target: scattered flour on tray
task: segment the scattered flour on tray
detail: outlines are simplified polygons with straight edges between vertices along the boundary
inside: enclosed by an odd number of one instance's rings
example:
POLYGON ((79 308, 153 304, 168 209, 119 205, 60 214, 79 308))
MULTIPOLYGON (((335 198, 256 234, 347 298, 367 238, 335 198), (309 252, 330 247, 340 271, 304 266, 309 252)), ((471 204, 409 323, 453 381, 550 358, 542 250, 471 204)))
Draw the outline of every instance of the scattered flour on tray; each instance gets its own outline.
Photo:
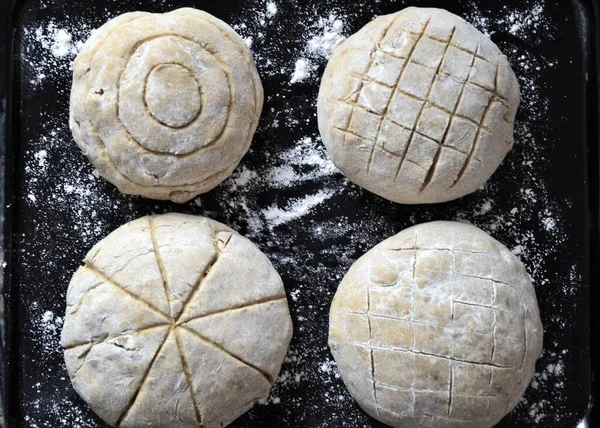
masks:
MULTIPOLYGON (((283 48, 271 38, 287 33, 282 23, 287 5, 280 1, 250 0, 232 24, 252 49, 264 81, 286 86, 275 93, 265 93, 267 99, 287 106, 282 111, 262 113, 271 120, 262 122, 257 138, 277 139, 268 133, 290 128, 299 132, 288 144, 265 146, 262 162, 244 162, 212 193, 220 195, 209 212, 204 195, 189 204, 200 214, 230 219, 230 225, 257 241, 281 272, 293 272, 295 284, 289 293, 297 334, 267 405, 306 409, 306 398, 289 393, 328 385, 321 398, 334 414, 343 415, 353 401, 341 383, 339 371, 321 341, 328 305, 336 289, 329 284, 340 281, 348 266, 382 237, 399 231, 393 217, 402 215, 403 207, 382 201, 346 181, 328 157, 314 126, 303 128, 305 105, 295 105, 287 99, 293 88, 318 84, 318 77, 332 52, 349 36, 349 28, 357 28, 353 12, 344 13, 336 6, 318 12, 295 4, 303 18, 294 29, 299 41, 291 48, 283 48), (354 212, 318 221, 311 220, 341 204, 348 204, 354 212), (297 247, 293 256, 283 240, 304 234, 308 243, 297 247), (282 238, 277 237, 286 227, 292 230, 282 238), (263 196, 270 195, 269 203, 264 205, 263 196)), ((554 58, 542 58, 515 46, 507 53, 521 82, 523 114, 515 129, 517 144, 506 160, 524 177, 512 199, 513 207, 498 198, 501 183, 490 180, 474 199, 447 210, 447 218, 473 223, 510 244, 512 251, 524 260, 537 286, 559 286, 566 297, 574 294, 583 280, 575 264, 564 284, 556 285, 546 271, 549 257, 562 249, 567 239, 560 201, 551 200, 539 166, 547 161, 544 155, 548 141, 530 131, 531 124, 543 120, 549 104, 541 87, 543 73, 557 64, 554 58)), ((32 151, 25 154, 26 204, 33 211, 44 207, 71 215, 74 230, 57 232, 56 239, 67 242, 74 233, 87 250, 108 232, 104 213, 125 212, 130 219, 138 217, 133 198, 121 197, 78 153, 70 136, 67 116, 42 115, 43 129, 32 151), (47 183, 48 174, 56 178, 47 183)), ((33 91, 51 88, 55 81, 69 81, 73 59, 92 29, 80 20, 68 19, 63 22, 51 21, 24 30, 24 67, 33 91)), ((562 359, 569 352, 556 343, 548 343, 543 357, 544 365, 531 386, 545 398, 529 402, 525 398, 518 406, 526 422, 542 426, 561 417, 566 368, 562 359)), ((493 18, 470 2, 471 13, 464 17, 490 36, 499 30, 534 43, 552 30, 545 15, 545 3, 535 3, 533 8, 518 10, 505 8, 493 18)), ((31 328, 39 339, 40 357, 59 361, 61 319, 59 309, 48 310, 40 300, 31 307, 31 328)), ((59 426, 90 426, 78 406, 67 401, 50 403, 59 426)), ((405 226, 439 217, 417 208, 405 226)), ((37 263, 61 263, 61 256, 42 251, 37 263)), ((43 426, 33 413, 25 416, 30 427, 43 426)), ((39 381, 40 399, 32 407, 44 405, 43 378, 39 381)), ((49 227, 40 219, 33 233, 43 232, 49 227)), ((548 322, 562 326, 566 321, 558 314, 548 322)), ((365 4, 375 18, 377 2, 365 4)), ((67 87, 56 95, 68 101, 67 87)), ((322 426, 339 426, 340 417, 322 426)), ((61 291, 71 275, 65 272, 61 291)))

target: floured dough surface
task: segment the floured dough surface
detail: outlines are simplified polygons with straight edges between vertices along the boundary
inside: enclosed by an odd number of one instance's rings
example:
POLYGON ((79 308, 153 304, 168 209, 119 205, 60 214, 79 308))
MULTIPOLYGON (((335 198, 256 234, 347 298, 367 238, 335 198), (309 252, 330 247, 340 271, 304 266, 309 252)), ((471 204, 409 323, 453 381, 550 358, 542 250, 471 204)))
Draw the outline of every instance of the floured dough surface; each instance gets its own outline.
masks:
POLYGON ((258 402, 265 400, 282 364, 292 333, 292 325, 282 281, 268 259, 253 243, 222 224, 206 218, 177 214, 167 214, 137 219, 117 229, 91 249, 70 283, 67 295, 67 307, 61 342, 69 375, 76 391, 104 421, 115 427, 221 427, 227 425, 258 402))
POLYGON ((372 192, 396 202, 409 204, 442 202, 454 199, 475 191, 493 174, 513 144, 514 121, 520 98, 518 82, 507 59, 493 42, 464 20, 444 10, 410 7, 394 14, 378 17, 344 42, 333 54, 322 79, 318 102, 319 129, 332 160, 350 180, 372 192))
POLYGON ((88 39, 74 62, 73 82, 70 104, 70 127, 75 141, 102 175, 124 193, 142 195, 151 198, 184 202, 211 189, 228 177, 248 150, 262 110, 263 90, 254 62, 247 46, 231 27, 207 13, 192 8, 184 8, 163 14, 136 12, 123 14, 107 22, 88 39))
POLYGON ((375 246, 352 266, 339 286, 330 311, 329 345, 349 391, 365 411, 378 420, 395 427, 485 428, 493 426, 517 404, 535 373, 535 363, 542 351, 542 327, 535 292, 523 265, 507 248, 476 227, 456 222, 431 222, 409 228, 375 246))

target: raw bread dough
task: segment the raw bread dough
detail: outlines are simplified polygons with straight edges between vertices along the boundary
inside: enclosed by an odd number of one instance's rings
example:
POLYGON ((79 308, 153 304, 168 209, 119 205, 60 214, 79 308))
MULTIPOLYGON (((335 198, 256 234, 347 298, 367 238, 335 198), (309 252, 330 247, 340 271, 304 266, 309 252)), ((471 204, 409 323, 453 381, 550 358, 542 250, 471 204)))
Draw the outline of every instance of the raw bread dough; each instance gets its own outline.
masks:
POLYGON ((520 98, 519 85, 508 61, 495 44, 464 20, 444 10, 410 7, 397 13, 377 18, 348 39, 333 53, 322 79, 318 102, 318 118, 321 135, 333 161, 350 180, 370 191, 395 202, 410 204, 443 202, 463 196, 476 190, 492 175, 512 146, 514 121, 520 98))
POLYGON ((227 425, 259 401, 265 400, 279 371, 292 335, 292 326, 282 281, 266 256, 251 242, 224 225, 207 218, 175 214, 139 218, 119 228, 92 248, 69 285, 65 320, 61 339, 68 371, 74 388, 98 415, 111 426, 124 427, 221 427, 227 425))
POLYGON ((375 246, 352 266, 338 288, 331 307, 329 338, 330 348, 350 392, 364 410, 376 419, 395 427, 484 428, 493 426, 516 405, 534 375, 536 362, 542 351, 542 328, 535 291, 522 263, 504 246, 476 227, 456 222, 432 222, 411 227, 375 246))
POLYGON ((263 89, 253 60, 247 46, 231 27, 207 13, 189 7, 164 14, 137 12, 123 14, 109 21, 92 34, 75 60, 70 106, 70 127, 75 141, 102 175, 124 193, 183 202, 210 190, 230 175, 248 149, 259 119, 263 102, 263 89))

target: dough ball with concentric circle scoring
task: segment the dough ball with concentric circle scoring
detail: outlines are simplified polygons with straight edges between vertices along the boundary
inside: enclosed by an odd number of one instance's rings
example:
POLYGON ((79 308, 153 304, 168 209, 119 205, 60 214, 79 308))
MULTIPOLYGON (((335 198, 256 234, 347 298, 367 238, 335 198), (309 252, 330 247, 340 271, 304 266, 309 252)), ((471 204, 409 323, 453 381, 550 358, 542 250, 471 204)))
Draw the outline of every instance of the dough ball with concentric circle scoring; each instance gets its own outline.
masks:
POLYGON ((282 281, 266 256, 251 242, 224 225, 207 218, 176 214, 139 218, 117 229, 92 248, 73 277, 67 292, 67 307, 61 339, 67 368, 74 389, 104 421, 115 427, 190 427, 221 428, 266 398, 283 362, 292 334, 292 326, 282 281))
POLYGON ((246 44, 227 24, 204 12, 189 7, 162 14, 137 12, 120 15, 99 28, 87 41, 75 61, 70 110, 70 125, 74 139, 103 177, 115 185, 122 193, 142 195, 151 198, 184 202, 211 189, 228 177, 248 150, 262 110, 263 90, 254 62, 246 44))
POLYGON ((322 79, 318 102, 319 129, 332 160, 350 180, 370 191, 395 202, 410 204, 445 202, 474 192, 492 175, 513 145, 514 121, 520 98, 518 82, 507 59, 493 42, 464 20, 444 10, 410 7, 394 14, 383 16, 372 21, 338 47, 331 58, 322 79))
POLYGON ((542 351, 542 328, 535 291, 522 263, 503 245, 476 227, 462 223, 438 221, 413 226, 382 242, 363 255, 350 269, 340 284, 333 301, 330 313, 329 345, 347 387, 360 406, 373 417, 394 427, 429 428, 486 428, 495 425, 519 402, 535 372, 535 364, 542 351))

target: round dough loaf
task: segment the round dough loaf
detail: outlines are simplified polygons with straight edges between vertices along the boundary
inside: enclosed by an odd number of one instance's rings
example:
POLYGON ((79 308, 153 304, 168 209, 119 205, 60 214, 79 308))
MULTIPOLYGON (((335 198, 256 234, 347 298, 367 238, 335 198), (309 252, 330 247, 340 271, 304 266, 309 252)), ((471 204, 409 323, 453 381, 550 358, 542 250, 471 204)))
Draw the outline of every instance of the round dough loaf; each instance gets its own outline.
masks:
POLYGON ((230 175, 248 149, 259 119, 263 102, 263 89, 253 60, 247 46, 231 27, 207 13, 189 7, 162 14, 153 14, 142 12, 126 13, 107 22, 88 39, 75 61, 70 106, 70 126, 74 139, 103 177, 115 185, 123 193, 141 195, 156 199, 167 199, 181 203, 210 190, 230 175))
POLYGON ((92 248, 70 283, 67 295, 67 308, 61 340, 68 372, 75 390, 105 422, 115 427, 223 427, 251 408, 257 402, 265 400, 279 371, 292 335, 292 326, 282 281, 266 256, 251 242, 224 225, 207 218, 175 214, 139 218, 119 228, 92 248))
POLYGON ((512 146, 514 121, 520 98, 519 85, 508 61, 493 42, 464 20, 444 10, 410 7, 399 12, 377 18, 348 39, 333 53, 323 77, 318 100, 318 117, 320 133, 333 161, 350 180, 370 191, 395 202, 408 204, 433 203, 451 200, 475 191, 492 175, 512 146))
POLYGON ((493 426, 517 404, 535 373, 535 363, 542 351, 542 328, 535 291, 522 263, 504 246, 476 227, 460 223, 440 221, 422 224, 407 229, 375 246, 352 266, 338 288, 330 312, 329 345, 347 387, 362 408, 373 417, 394 427, 484 428, 493 426))

